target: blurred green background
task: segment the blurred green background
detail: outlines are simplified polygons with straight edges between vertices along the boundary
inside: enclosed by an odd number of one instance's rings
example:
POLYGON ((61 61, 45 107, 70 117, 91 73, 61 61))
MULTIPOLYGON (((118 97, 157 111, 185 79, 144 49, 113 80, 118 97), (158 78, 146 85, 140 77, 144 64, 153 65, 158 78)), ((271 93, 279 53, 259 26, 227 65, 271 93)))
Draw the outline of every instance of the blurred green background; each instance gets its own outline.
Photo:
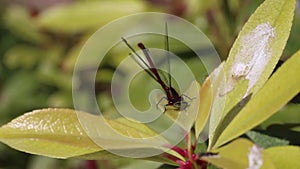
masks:
MULTIPOLYGON (((173 14, 186 19, 200 28, 210 39, 215 46, 221 58, 226 59, 230 48, 239 31, 252 13, 263 0, 212 0, 208 1, 202 0, 105 0, 38 0, 0 0, 0 121, 1 125, 26 112, 36 109, 50 107, 72 108, 72 73, 76 59, 83 45, 90 35, 102 26, 109 22, 122 16, 139 12, 163 12, 173 14)), ((92 162, 73 159, 69 160, 59 160, 36 156, 16 151, 0 143, 0 169, 54 169, 58 168, 75 169, 93 169, 92 162)), ((112 103, 107 99, 109 90, 109 80, 116 65, 108 63, 104 66, 106 74, 97 78, 97 86, 96 93, 108 112, 112 103)), ((300 8, 298 3, 290 38, 282 57, 283 61, 299 49, 300 25, 300 8)), ((159 164, 153 163, 147 163, 140 161, 132 163, 128 160, 109 161, 111 160, 97 162, 100 168, 114 169, 119 168, 134 168, 140 165, 145 169, 156 168, 159 164)))

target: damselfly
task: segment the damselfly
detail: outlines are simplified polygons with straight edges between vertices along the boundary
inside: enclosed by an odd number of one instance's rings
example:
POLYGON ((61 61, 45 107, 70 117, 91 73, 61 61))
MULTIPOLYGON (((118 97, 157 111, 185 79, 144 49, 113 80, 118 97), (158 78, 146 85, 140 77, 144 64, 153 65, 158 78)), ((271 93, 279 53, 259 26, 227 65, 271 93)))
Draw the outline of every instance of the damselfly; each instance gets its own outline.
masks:
POLYGON ((143 43, 138 43, 137 45, 139 49, 141 49, 146 60, 143 59, 141 55, 137 53, 137 52, 129 43, 125 38, 122 38, 123 42, 129 47, 132 52, 130 55, 136 63, 162 87, 166 96, 159 101, 161 103, 162 99, 166 99, 168 103, 164 106, 166 110, 170 109, 177 110, 185 110, 188 105, 188 103, 184 100, 183 95, 179 94, 172 86, 172 78, 170 72, 170 60, 169 41, 167 23, 165 25, 165 49, 167 53, 168 67, 168 82, 164 82, 161 77, 164 76, 160 74, 160 72, 156 67, 152 59, 149 51, 145 46, 143 43))

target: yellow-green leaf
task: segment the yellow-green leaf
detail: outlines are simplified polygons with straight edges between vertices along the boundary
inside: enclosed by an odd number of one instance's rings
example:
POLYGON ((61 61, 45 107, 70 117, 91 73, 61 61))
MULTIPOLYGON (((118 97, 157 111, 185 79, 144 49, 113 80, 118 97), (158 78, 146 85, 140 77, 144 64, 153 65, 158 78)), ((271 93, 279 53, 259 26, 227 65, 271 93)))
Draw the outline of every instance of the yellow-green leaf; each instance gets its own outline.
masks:
MULTIPOLYGON (((199 107, 199 108, 195 123, 195 132, 197 138, 202 131, 205 126, 206 121, 208 120, 209 114, 211 111, 215 112, 221 112, 217 110, 222 110, 223 108, 223 104, 218 104, 224 100, 219 100, 217 96, 216 97, 218 87, 222 84, 223 76, 224 76, 223 67, 224 63, 222 63, 219 67, 215 69, 205 81, 202 86, 201 85, 199 96, 200 94, 199 107), (212 111, 211 108, 215 108, 212 111), (212 105, 214 102, 214 106, 212 105)), ((215 113, 213 117, 211 119, 212 123, 211 121, 212 127, 210 124, 210 128, 212 128, 217 127, 212 125, 217 124, 219 124, 215 121, 218 121, 218 117, 219 117, 217 113, 215 113)))
POLYGON ((260 91, 255 94, 246 105, 239 113, 231 122, 223 132, 217 141, 215 148, 235 138, 249 130, 262 122, 275 113, 287 103, 295 95, 300 92, 300 68, 300 51, 299 51, 285 62, 273 75, 267 82, 260 91))
POLYGON ((279 147, 275 147, 269 148, 265 150, 265 154, 269 156, 269 157, 272 161, 276 167, 276 168, 281 169, 299 169, 300 167, 300 163, 299 159, 300 155, 300 147, 294 146, 277 146, 279 147))
POLYGON ((268 157, 263 154, 263 149, 262 149, 255 145, 253 143, 246 139, 237 139, 225 146, 220 148, 213 151, 218 153, 218 156, 207 157, 204 159, 216 166, 226 169, 235 169, 256 168, 254 167, 265 169, 271 169, 275 167, 268 157))
POLYGON ((56 6, 45 11, 40 14, 37 19, 37 23, 42 27, 54 31, 70 33, 74 33, 88 30, 93 29, 93 30, 97 29, 108 22, 123 16, 140 12, 144 11, 145 5, 141 1, 137 1, 133 0, 129 1, 109 1, 89 1, 77 2, 70 4, 56 6))
MULTIPOLYGON (((222 131, 222 127, 227 124, 224 124, 225 119, 228 124, 229 119, 225 118, 225 111, 226 113, 225 107, 228 102, 229 98, 232 98, 232 100, 236 100, 240 98, 241 97, 238 96, 242 94, 235 94, 232 92, 228 94, 224 94, 223 92, 226 88, 226 81, 225 76, 226 72, 224 71, 225 63, 223 62, 210 76, 212 80, 213 92, 213 104, 211 108, 210 116, 209 131, 209 145, 208 150, 210 150, 212 145, 214 144, 216 140, 219 136, 222 131)), ((245 89, 248 83, 248 80, 244 80, 239 83, 238 87, 233 90, 245 91, 245 89)))
POLYGON ((150 145, 146 143, 146 138, 155 136, 158 137, 156 133, 143 124, 132 121, 124 118, 114 119, 112 120, 101 118, 101 116, 97 116, 82 112, 76 112, 75 110, 67 109, 42 109, 27 113, 13 120, 0 128, 0 141, 18 150, 33 154, 34 154, 57 158, 64 158, 77 157, 89 159, 94 159, 117 158, 117 156, 111 153, 109 149, 107 151, 97 145, 94 139, 99 139, 111 145, 111 146, 116 152, 121 151, 128 153, 142 152, 146 150, 152 150, 160 149, 160 151, 167 150, 166 147, 159 147, 159 145, 167 145, 165 140, 156 146, 150 145), (104 135, 95 135, 98 133, 92 132, 88 133, 93 135, 88 135, 85 129, 78 120, 78 117, 83 118, 93 124, 97 122, 101 119, 99 128, 94 129, 104 135), (106 137, 109 131, 105 129, 104 123, 108 123, 113 130, 119 132, 118 138, 112 133, 110 137, 106 137), (122 137, 132 138, 133 142, 122 137))
POLYGON ((199 108, 195 123, 195 134, 197 138, 203 129, 209 116, 209 113, 211 108, 213 96, 212 93, 211 82, 210 78, 207 78, 205 82, 202 85, 199 92, 200 99, 199 102, 199 108))
MULTIPOLYGON (((227 91, 236 86, 234 85, 241 80, 245 79, 249 80, 249 84, 247 90, 244 94, 244 97, 251 93, 256 93, 262 86, 271 74, 281 55, 285 46, 290 33, 295 7, 295 0, 267 0, 259 6, 255 12, 244 26, 234 44, 230 52, 228 60, 226 62, 226 66, 225 70, 227 74, 226 79, 229 84, 227 91)), ((233 108, 234 104, 229 106, 233 108)))
POLYGON ((88 137, 78 121, 76 114, 74 110, 66 109, 43 109, 27 113, 13 120, 0 128, 0 141, 18 150, 23 151, 29 153, 41 155, 58 158, 66 158, 101 151, 103 150, 97 145, 88 137))
MULTIPOLYGON (((228 59, 224 65, 225 79, 225 84, 220 85, 217 97, 224 98, 225 106, 221 113, 219 112, 211 112, 213 118, 215 113, 220 114, 221 118, 220 123, 221 125, 222 120, 232 120, 230 119, 224 119, 231 109, 239 103, 242 99, 247 97, 251 93, 254 95, 265 83, 271 74, 282 53, 290 32, 295 6, 295 0, 266 0, 255 12, 249 19, 241 31, 230 52, 228 59)), ((223 125, 222 127, 211 128, 209 133, 218 133, 210 138, 210 148, 214 145, 220 134, 224 129, 223 125)))

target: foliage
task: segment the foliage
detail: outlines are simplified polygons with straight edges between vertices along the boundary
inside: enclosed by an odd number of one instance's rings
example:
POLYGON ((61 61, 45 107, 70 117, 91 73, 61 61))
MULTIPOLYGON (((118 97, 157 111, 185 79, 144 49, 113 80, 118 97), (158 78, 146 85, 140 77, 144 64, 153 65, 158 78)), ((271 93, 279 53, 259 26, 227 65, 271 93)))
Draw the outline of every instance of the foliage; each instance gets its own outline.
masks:
MULTIPOLYGON (((0 128, 0 140, 11 147, 24 152, 56 158, 69 159, 73 165, 79 163, 76 159, 99 160, 116 159, 115 164, 118 168, 139 168, 139 164, 145 168, 156 168, 163 164, 189 169, 200 163, 204 165, 208 162, 215 166, 222 168, 248 168, 263 160, 262 168, 300 168, 300 164, 297 159, 300 155, 299 142, 295 141, 299 135, 299 105, 288 103, 300 90, 300 78, 299 73, 300 55, 299 51, 294 54, 271 76, 272 72, 283 52, 285 57, 298 50, 296 38, 299 32, 292 29, 290 40, 287 47, 288 51, 283 51, 291 30, 295 4, 294 0, 280 1, 266 0, 249 19, 240 32, 231 49, 230 47, 235 36, 245 19, 245 10, 240 10, 240 7, 250 10, 245 3, 234 1, 219 2, 215 1, 208 3, 192 1, 185 3, 186 10, 183 16, 205 29, 215 43, 223 59, 225 59, 229 50, 228 58, 202 83, 199 93, 200 97, 198 116, 195 121, 195 135, 190 131, 188 142, 184 141, 163 154, 145 159, 150 162, 124 160, 108 151, 104 150, 94 143, 81 127, 74 110, 70 109, 42 109, 33 111, 20 116, 0 128), (293 122, 292 127, 283 128, 290 132, 285 135, 276 135, 270 130, 277 122, 284 125, 288 122, 293 122), (209 122, 209 140, 208 145, 197 142, 209 122), (204 151, 219 154, 200 156, 204 151), (246 133, 247 139, 238 137, 246 133), (248 131, 258 126, 260 130, 248 131), (284 158, 287 153, 292 158, 284 158), (296 139, 291 138, 292 132, 296 139)), ((23 112, 44 107, 72 107, 71 86, 72 72, 77 55, 90 33, 111 20, 131 13, 146 11, 158 11, 177 12, 176 3, 165 4, 164 9, 158 9, 158 4, 134 0, 129 0, 116 3, 109 1, 80 1, 68 4, 54 6, 47 9, 38 9, 38 16, 32 6, 26 8, 19 6, 9 6, 2 15, 1 36, 1 59, 0 110, 1 124, 23 112)), ((158 134, 147 126, 108 114, 106 118, 116 130, 134 137, 144 138, 158 134)), ((107 64, 107 77, 102 76, 97 78, 99 102, 103 102, 106 112, 113 111, 112 104, 106 95, 108 80, 115 65, 113 61, 107 64)), ((126 144, 128 148, 120 151, 136 151, 136 145, 124 142, 115 138, 107 138, 115 141, 119 144, 126 144)), ((49 161, 49 169, 54 161, 38 157, 32 157, 38 161, 49 161)), ((86 118, 98 118, 82 112, 86 118)), ((295 25, 299 25, 299 20, 294 19, 295 25)), ((97 164, 105 166, 102 160, 97 164)), ((107 168, 114 167, 108 164, 107 168)), ((299 18, 299 14, 294 17, 299 18)))

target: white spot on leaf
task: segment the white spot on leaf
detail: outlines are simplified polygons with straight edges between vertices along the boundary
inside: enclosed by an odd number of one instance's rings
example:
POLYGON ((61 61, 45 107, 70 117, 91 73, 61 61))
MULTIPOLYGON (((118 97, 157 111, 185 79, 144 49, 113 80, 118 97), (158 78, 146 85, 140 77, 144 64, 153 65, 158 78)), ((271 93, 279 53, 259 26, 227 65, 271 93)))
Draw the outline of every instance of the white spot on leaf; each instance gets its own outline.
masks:
POLYGON ((262 149, 256 145, 253 145, 250 150, 249 154, 248 155, 248 168, 246 169, 260 169, 263 164, 262 149))
POLYGON ((237 63, 233 65, 232 68, 232 78, 236 79, 240 79, 239 78, 244 76, 248 73, 249 69, 249 68, 246 64, 242 63, 237 63))
POLYGON ((228 83, 227 81, 228 86, 224 94, 228 93, 233 89, 240 79, 244 78, 249 80, 247 91, 244 97, 246 97, 249 93, 252 88, 258 80, 263 72, 271 57, 271 53, 269 49, 269 45, 271 40, 271 38, 275 36, 275 31, 273 27, 268 23, 264 23, 259 25, 253 30, 249 33, 241 37, 239 46, 240 46, 232 64, 229 77, 227 77, 228 83))

